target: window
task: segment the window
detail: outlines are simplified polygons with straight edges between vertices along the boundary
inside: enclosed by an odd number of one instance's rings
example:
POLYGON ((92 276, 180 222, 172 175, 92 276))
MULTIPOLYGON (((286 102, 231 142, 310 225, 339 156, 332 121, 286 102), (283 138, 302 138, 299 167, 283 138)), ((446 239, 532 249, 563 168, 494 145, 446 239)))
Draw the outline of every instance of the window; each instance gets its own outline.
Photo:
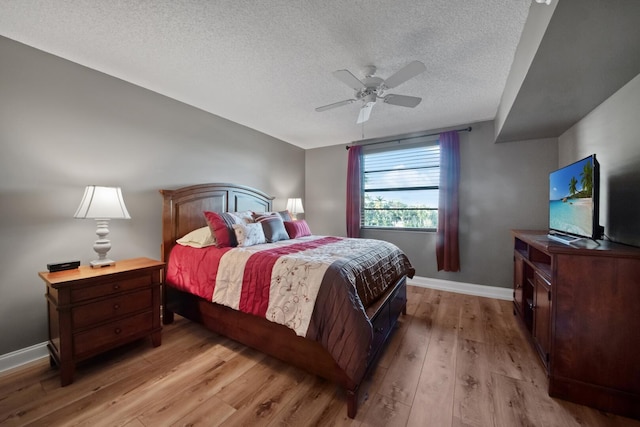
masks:
POLYGON ((433 230, 437 229, 440 167, 440 149, 436 139, 417 143, 397 145, 399 143, 364 146, 363 151, 363 198, 362 223, 364 228, 380 228, 433 230))

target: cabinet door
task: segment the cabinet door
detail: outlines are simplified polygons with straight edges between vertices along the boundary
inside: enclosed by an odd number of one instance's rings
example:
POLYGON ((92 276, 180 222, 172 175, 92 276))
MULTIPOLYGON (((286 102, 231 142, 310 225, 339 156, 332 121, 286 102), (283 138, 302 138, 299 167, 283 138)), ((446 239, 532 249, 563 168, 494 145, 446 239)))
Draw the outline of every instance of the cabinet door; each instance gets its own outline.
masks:
POLYGON ((524 296, 523 292, 524 276, 524 261, 521 255, 517 251, 514 257, 514 280, 513 295, 514 305, 519 315, 523 317, 523 300, 524 296))
POLYGON ((537 349, 544 364, 548 369, 550 347, 551 317, 551 286, 549 282, 536 271, 534 278, 534 321, 533 336, 537 349))

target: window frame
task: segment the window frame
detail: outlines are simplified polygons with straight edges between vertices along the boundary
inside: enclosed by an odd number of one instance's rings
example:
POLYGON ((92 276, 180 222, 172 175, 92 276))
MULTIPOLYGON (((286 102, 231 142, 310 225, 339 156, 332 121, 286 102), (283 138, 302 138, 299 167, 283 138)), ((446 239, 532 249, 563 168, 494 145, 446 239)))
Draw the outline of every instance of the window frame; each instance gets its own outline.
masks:
MULTIPOLYGON (((376 192, 407 191, 440 190, 439 180, 440 172, 438 172, 437 185, 428 185, 415 187, 403 187, 367 190, 365 188, 366 158, 367 154, 386 152, 390 152, 415 147, 424 147, 439 146, 439 140, 438 135, 421 135, 406 137, 381 140, 363 144, 361 179, 362 184, 360 197, 361 201, 360 217, 361 229, 368 230, 402 231, 417 232, 437 232, 437 223, 435 228, 410 227, 382 227, 366 225, 365 220, 365 212, 372 209, 365 209, 365 194, 368 192, 376 192)), ((434 208, 415 208, 397 209, 400 210, 422 210, 438 212, 438 205, 434 208)), ((437 166, 434 167, 440 168, 440 162, 438 157, 437 166)))

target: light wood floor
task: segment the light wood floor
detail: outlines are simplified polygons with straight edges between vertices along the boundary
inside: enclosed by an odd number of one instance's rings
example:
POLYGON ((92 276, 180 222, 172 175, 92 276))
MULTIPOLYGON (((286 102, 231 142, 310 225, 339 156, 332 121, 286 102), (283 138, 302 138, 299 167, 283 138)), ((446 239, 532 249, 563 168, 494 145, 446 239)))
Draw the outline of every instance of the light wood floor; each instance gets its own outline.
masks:
POLYGON ((334 385, 210 332, 182 318, 163 329, 163 345, 153 349, 149 340, 143 340, 98 357, 79 366, 73 384, 61 389, 57 373, 45 359, 0 375, 0 425, 162 426, 169 425, 249 425, 270 426, 275 425, 438 426, 640 426, 640 422, 548 397, 543 369, 516 322, 510 302, 410 287, 408 310, 373 375, 364 386, 360 410, 355 420, 347 419, 344 393, 334 385))

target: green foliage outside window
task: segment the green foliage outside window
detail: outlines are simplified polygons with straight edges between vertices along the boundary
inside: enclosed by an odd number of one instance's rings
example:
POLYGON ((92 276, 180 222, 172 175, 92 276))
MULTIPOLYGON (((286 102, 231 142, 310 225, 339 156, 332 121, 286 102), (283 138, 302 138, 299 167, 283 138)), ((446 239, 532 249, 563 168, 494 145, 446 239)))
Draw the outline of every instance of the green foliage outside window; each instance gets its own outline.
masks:
POLYGON ((373 198, 366 194, 364 196, 364 226, 369 227, 392 228, 405 228, 436 229, 438 221, 438 213, 437 209, 418 206, 409 206, 401 202, 390 200, 386 200, 380 196, 373 198))

